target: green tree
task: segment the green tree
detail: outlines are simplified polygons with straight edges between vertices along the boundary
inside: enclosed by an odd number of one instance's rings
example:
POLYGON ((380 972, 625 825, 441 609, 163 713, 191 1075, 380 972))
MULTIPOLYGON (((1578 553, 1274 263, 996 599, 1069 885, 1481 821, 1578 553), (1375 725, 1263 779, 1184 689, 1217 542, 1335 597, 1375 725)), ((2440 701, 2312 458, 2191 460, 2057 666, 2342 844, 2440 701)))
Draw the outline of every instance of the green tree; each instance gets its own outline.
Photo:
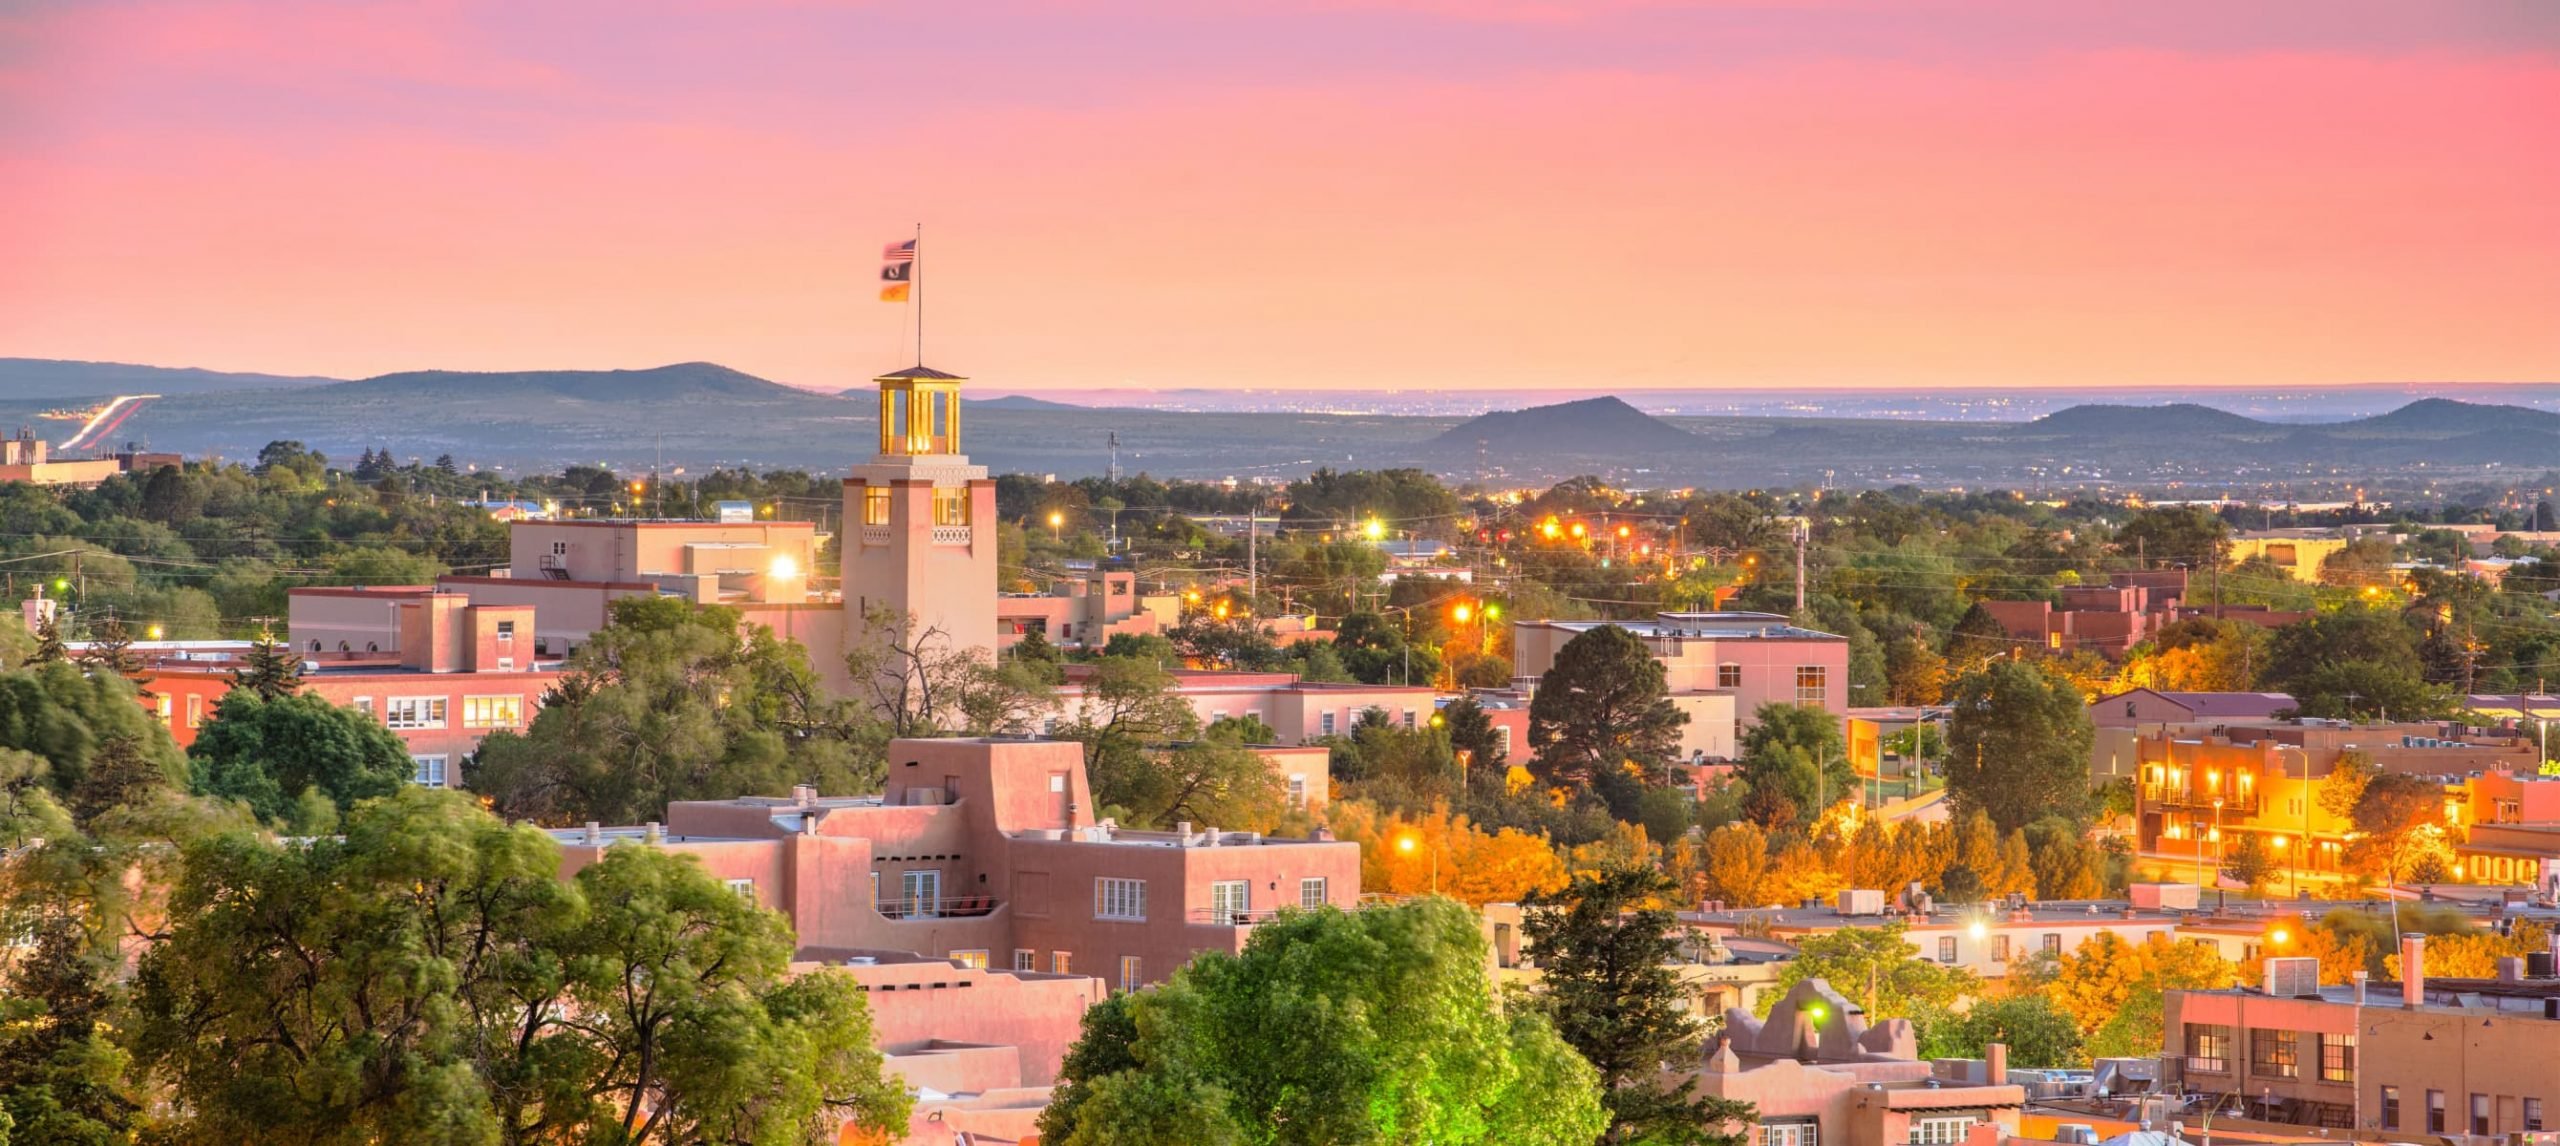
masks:
POLYGON ((1362 911, 1290 913, 1256 928, 1241 955, 1200 955, 1160 986, 1127 999, 1127 1020, 1112 1015, 1089 1023, 1061 1078, 1062 1100, 1042 1114, 1042 1139, 1066 1146, 1167 1146, 1208 1143, 1298 1145, 1412 1142, 1585 1146, 1609 1124, 1592 1069, 1534 1012, 1500 1013, 1484 971, 1486 949, 1473 915, 1453 901, 1433 898, 1362 911))
POLYGON ((1107 656, 1093 663, 1072 719, 1058 728, 1056 735, 1082 744, 1089 780, 1098 806, 1134 809, 1155 802, 1165 783, 1151 749, 1195 737, 1198 729, 1197 713, 1176 691, 1173 673, 1148 660, 1107 656))
POLYGON ((1541 970, 1535 997, 1563 1040, 1593 1066, 1611 1120, 1601 1142, 1740 1146, 1756 1118, 1752 1105, 1695 1093, 1695 1078, 1670 1086, 1666 1075, 1696 1058, 1705 1030, 1685 1009, 1676 971, 1680 944, 1671 936, 1675 915, 1658 904, 1679 890, 1673 882, 1651 867, 1613 867, 1576 876, 1568 887, 1524 902, 1528 959, 1541 970))
POLYGON ((1630 768, 1651 783, 1663 782, 1677 750, 1679 731, 1689 718, 1669 701, 1663 667, 1634 633, 1615 625, 1602 625, 1579 634, 1559 649, 1553 665, 1541 679, 1530 709, 1529 745, 1534 754, 1530 768, 1545 783, 1587 786, 1602 774, 1630 768))
POLYGON ((712 879, 690 858, 641 847, 617 848, 564 883, 556 846, 536 829, 503 825, 458 794, 411 788, 351 812, 343 835, 283 841, 235 831, 188 844, 170 896, 170 931, 140 962, 132 1041, 144 1076, 167 1089, 171 1142, 619 1143, 801 1142, 844 1114, 878 1129, 904 1126, 905 1091, 882 1076, 859 989, 832 971, 788 979, 789 926, 712 879))
POLYGON ((341 813, 359 801, 393 794, 412 779, 416 767, 401 739, 368 715, 306 694, 269 700, 252 691, 227 692, 189 750, 193 768, 193 789, 201 794, 242 801, 262 820, 314 831, 322 825, 303 823, 300 802, 306 791, 315 791, 341 813))
POLYGON ((111 674, 87 674, 71 663, 57 662, 0 674, 0 749, 21 749, 45 760, 45 780, 55 798, 66 797, 80 786, 96 753, 117 739, 130 742, 173 783, 188 775, 184 759, 161 722, 138 702, 130 682, 111 674))
POLYGON ((80 658, 92 671, 131 679, 143 671, 141 655, 133 651, 131 634, 121 620, 110 614, 92 626, 91 642, 80 658))
POLYGON ((2006 629, 1981 602, 1977 601, 1968 610, 1949 633, 1943 656, 1945 673, 1960 676, 1976 671, 1994 660, 2007 657, 2018 646, 2008 637, 2006 629))
POLYGON ((240 665, 231 672, 234 690, 246 691, 271 701, 299 692, 302 684, 301 661, 294 651, 277 641, 271 628, 262 625, 240 665))
POLYGON ((2090 803, 2089 758, 2094 732, 2080 694, 2070 682, 2031 662, 2002 661, 1960 678, 1951 691, 1945 769, 1950 799, 1956 810, 1981 809, 2004 833, 2056 811, 2075 818, 2085 815, 2090 803))
POLYGON ((2209 509, 2199 506, 2162 506, 2138 510, 2117 532, 2113 543, 2120 556, 2139 560, 2144 568, 2166 568, 2174 566, 2201 569, 2218 568, 2228 563, 2230 527, 2209 509))
POLYGON ((40 619, 34 632, 35 644, 24 663, 31 666, 66 662, 70 657, 62 638, 56 616, 49 612, 40 619))
POLYGON ((1744 734, 1739 778, 1751 789, 1755 819, 1772 828, 1797 827, 1821 814, 1825 807, 1856 792, 1856 776, 1846 756, 1846 744, 1838 719, 1821 706, 1773 702, 1761 705, 1754 713, 1754 725, 1744 734))
POLYGON ((2382 877, 2395 885, 2404 878, 2423 881, 2441 878, 2439 872, 2452 858, 2443 826, 2445 791, 2439 780, 2402 773, 2383 773, 2369 780, 2354 807, 2352 821, 2359 836, 2351 841, 2343 859, 2350 869, 2382 877))
POLYGON ((2081 1033, 2072 1017, 2043 995, 2030 993, 1977 1002, 1960 1016, 1931 1025, 1931 1044, 1920 1049, 1923 1057, 1982 1058, 1991 1043, 2007 1046, 2010 1065, 2027 1068, 2060 1068, 2085 1065, 2081 1033))
POLYGON ((1472 695, 1459 697, 1441 708, 1440 716, 1453 752, 1466 753, 1469 769, 1501 769, 1508 764, 1502 738, 1488 713, 1472 695))
POLYGON ((2263 889, 2281 865, 2262 834, 2254 831, 2244 831, 2236 834, 2225 851, 2219 869, 2221 875, 2241 882, 2253 891, 2263 889))
POLYGON ((1979 986, 1972 972, 1919 958, 1921 951, 1906 939, 1907 925, 1896 921, 1876 928, 1848 928, 1807 939, 1799 946, 1798 957, 1781 970, 1776 990, 1762 993, 1758 1008, 1763 1015, 1797 982, 1813 978, 1824 979, 1845 996, 1860 1002, 1870 1022, 1944 1014, 1979 986))
POLYGON ((501 816, 553 824, 634 822, 658 817, 672 801, 780 793, 804 783, 831 793, 875 792, 885 772, 886 726, 858 705, 829 697, 799 646, 761 628, 742 634, 737 611, 660 596, 615 600, 609 623, 573 654, 567 670, 524 733, 493 732, 465 767, 466 786, 490 799, 501 816))
POLYGON ((1274 745, 1282 743, 1279 733, 1255 714, 1249 712, 1241 715, 1218 717, 1203 729, 1201 734, 1204 739, 1219 740, 1234 744, 1257 745, 1274 745))

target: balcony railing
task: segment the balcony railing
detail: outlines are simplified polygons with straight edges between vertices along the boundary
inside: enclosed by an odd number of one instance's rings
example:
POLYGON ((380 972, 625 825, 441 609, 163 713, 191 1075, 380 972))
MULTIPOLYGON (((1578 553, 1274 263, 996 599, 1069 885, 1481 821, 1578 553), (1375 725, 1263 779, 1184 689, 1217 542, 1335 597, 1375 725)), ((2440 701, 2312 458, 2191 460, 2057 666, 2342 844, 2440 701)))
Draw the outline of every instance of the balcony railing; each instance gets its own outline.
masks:
POLYGON ((1221 926, 1249 926, 1270 921, 1278 916, 1284 908, 1227 909, 1215 908, 1197 908, 1188 911, 1186 916, 1188 923, 1221 926))
POLYGON ((920 897, 882 901, 874 906, 883 917, 896 920, 982 917, 990 914, 1002 903, 997 898, 983 896, 929 898, 920 897))
POLYGON ((2141 795, 2145 802, 2162 805, 2206 809, 2211 809, 2216 799, 2222 800, 2221 809, 2226 816, 2253 816, 2261 809, 2261 800, 2256 792, 2222 793, 2202 792, 2184 788, 2144 784, 2141 795))

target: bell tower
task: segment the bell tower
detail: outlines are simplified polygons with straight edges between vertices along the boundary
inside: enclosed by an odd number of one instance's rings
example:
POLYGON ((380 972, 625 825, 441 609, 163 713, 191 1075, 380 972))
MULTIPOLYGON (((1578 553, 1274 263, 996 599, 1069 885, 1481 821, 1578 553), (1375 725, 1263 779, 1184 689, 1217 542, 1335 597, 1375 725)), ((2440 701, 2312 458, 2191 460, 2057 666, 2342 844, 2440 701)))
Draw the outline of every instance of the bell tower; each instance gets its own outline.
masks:
POLYGON ((984 467, 972 465, 961 451, 961 377, 919 365, 877 377, 879 402, 879 451, 845 480, 840 552, 842 556, 844 624, 848 644, 860 638, 865 610, 886 609, 911 615, 918 633, 938 628, 955 647, 994 655, 997 554, 994 484, 984 467))

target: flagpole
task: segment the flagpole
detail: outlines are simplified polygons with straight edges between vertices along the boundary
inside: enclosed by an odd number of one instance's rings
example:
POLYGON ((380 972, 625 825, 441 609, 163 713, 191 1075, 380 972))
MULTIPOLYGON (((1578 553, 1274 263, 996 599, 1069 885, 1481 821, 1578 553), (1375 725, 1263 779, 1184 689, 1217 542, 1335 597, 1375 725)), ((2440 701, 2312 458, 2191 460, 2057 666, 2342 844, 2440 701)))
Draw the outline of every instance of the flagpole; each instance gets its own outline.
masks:
POLYGON ((916 323, 915 338, 918 368, 923 366, 923 315, 921 281, 921 222, 916 227, 911 273, 912 283, 911 289, 916 323))

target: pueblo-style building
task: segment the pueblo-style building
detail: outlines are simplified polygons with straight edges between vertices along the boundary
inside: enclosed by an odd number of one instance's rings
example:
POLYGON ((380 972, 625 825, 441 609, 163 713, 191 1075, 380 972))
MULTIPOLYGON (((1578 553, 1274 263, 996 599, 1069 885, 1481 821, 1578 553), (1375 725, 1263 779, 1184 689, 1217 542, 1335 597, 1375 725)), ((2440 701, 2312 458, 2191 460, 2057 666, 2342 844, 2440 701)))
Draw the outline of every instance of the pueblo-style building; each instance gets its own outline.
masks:
POLYGON ((788 796, 676 803, 662 824, 555 829, 568 874, 619 846, 659 847, 696 856, 711 874, 792 920, 803 955, 823 959, 839 952, 904 951, 978 967, 1097 976, 1121 991, 1157 982, 1201 951, 1240 951, 1253 926, 1286 909, 1356 906, 1361 872, 1358 845, 1328 838, 1284 839, 1187 823, 1168 831, 1132 831, 1096 818, 1079 746, 1071 742, 995 738, 894 740, 885 790, 877 796, 822 796, 805 787, 788 796))

